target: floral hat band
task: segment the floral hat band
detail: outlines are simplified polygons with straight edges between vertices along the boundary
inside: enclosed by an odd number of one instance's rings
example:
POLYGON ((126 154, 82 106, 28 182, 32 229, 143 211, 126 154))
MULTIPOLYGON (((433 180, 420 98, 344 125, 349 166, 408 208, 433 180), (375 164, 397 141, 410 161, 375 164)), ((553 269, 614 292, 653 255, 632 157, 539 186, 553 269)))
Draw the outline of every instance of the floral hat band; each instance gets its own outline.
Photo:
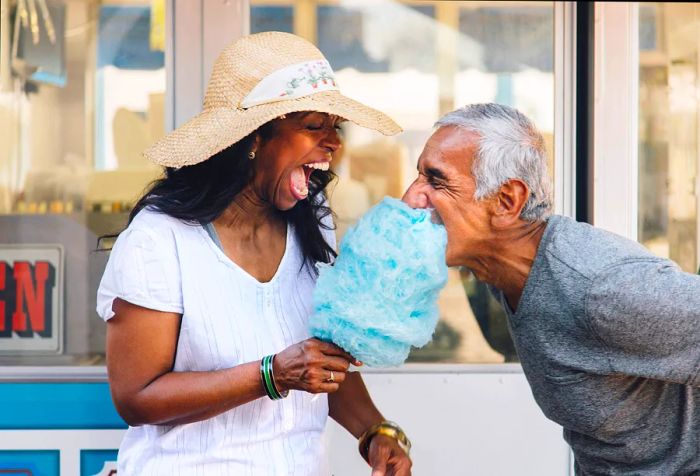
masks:
POLYGON ((264 104, 304 97, 323 91, 339 91, 335 75, 329 63, 325 60, 315 60, 295 64, 276 70, 262 79, 240 103, 240 107, 244 109, 264 104))
POLYGON ((226 47, 215 61, 204 99, 202 112, 153 144, 144 152, 144 156, 156 164, 176 168, 193 165, 202 162, 243 139, 265 124, 283 115, 295 112, 312 111, 335 115, 358 125, 389 135, 401 132, 400 126, 387 115, 341 93, 331 66, 317 47, 301 37, 284 32, 264 32, 241 37, 226 47))

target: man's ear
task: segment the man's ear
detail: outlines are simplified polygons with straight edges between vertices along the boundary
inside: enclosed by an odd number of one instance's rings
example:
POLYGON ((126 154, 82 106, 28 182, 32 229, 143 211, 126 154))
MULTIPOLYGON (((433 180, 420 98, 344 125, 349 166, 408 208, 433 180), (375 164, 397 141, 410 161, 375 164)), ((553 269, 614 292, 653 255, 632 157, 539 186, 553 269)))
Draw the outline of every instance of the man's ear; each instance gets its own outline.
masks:
POLYGON ((515 223, 520 219, 520 215, 530 195, 529 187, 521 179, 511 179, 503 184, 493 198, 493 205, 492 223, 495 227, 500 228, 507 227, 515 223))

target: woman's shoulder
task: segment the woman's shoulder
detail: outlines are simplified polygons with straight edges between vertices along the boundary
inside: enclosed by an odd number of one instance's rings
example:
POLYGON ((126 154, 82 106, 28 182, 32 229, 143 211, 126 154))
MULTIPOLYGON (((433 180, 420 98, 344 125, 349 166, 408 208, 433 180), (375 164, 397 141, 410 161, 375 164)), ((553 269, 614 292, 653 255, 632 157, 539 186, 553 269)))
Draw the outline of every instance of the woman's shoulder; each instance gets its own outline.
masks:
POLYGON ((153 236, 163 237, 164 236, 172 236, 175 232, 192 227, 179 219, 166 214, 152 207, 146 207, 138 212, 128 226, 126 230, 130 232, 136 232, 134 231, 144 232, 153 236))
POLYGON ((177 256, 177 249, 192 249, 192 243, 198 239, 195 227, 184 221, 166 214, 156 209, 148 208, 140 210, 126 228, 119 235, 113 250, 121 248, 126 249, 137 248, 148 250, 158 255, 171 256, 177 256))
POLYGON ((113 317, 112 302, 117 297, 146 308, 169 312, 182 313, 182 309, 180 261, 181 255, 178 250, 192 247, 179 245, 177 228, 185 225, 178 220, 153 210, 140 210, 129 225, 118 237, 110 252, 109 258, 98 291, 97 312, 106 320, 113 317))

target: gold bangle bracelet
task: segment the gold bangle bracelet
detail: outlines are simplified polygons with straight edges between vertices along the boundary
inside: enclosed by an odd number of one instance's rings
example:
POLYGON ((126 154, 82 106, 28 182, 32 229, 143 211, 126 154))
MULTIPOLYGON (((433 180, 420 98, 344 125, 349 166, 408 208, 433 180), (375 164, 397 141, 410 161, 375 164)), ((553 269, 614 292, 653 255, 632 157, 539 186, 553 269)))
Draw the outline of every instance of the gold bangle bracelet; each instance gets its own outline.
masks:
POLYGON ((364 432, 359 439, 358 448, 362 458, 369 463, 369 447, 374 436, 379 435, 387 436, 396 440, 400 448, 408 455, 410 454, 411 442, 400 427, 396 423, 389 421, 384 421, 374 425, 364 432))

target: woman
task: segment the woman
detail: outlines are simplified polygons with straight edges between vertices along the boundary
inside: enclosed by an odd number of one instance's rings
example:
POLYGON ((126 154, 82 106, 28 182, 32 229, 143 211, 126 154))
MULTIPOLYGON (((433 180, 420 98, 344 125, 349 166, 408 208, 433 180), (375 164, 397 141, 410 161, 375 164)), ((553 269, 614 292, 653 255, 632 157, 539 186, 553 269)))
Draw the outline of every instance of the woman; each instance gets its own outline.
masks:
POLYGON ((322 434, 328 414, 360 440, 361 451, 377 474, 409 475, 410 467, 405 436, 399 428, 385 420, 373 404, 358 372, 348 373, 349 364, 361 365, 335 345, 309 338, 307 327, 317 263, 330 263, 335 255, 332 225, 322 192, 332 177, 327 167, 341 145, 336 128, 344 118, 390 135, 401 129, 383 114, 340 95, 330 66, 315 46, 291 34, 268 32, 242 38, 225 49, 216 61, 205 99, 204 112, 151 147, 144 155, 166 168, 166 174, 137 202, 128 227, 116 241, 98 292, 98 312, 107 322, 107 365, 112 394, 118 412, 130 426, 119 451, 119 475, 301 475, 324 474, 322 434))

